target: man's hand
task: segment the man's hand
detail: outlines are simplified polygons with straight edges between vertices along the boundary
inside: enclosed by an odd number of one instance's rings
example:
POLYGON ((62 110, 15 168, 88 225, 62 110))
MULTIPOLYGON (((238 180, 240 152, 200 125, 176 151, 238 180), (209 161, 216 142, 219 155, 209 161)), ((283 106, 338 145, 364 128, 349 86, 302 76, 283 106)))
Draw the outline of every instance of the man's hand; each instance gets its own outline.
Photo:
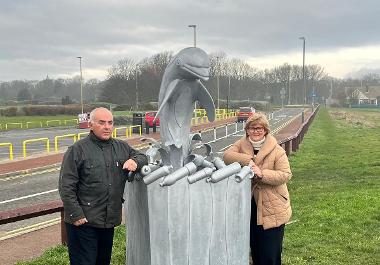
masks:
POLYGON ((129 159, 124 163, 123 168, 124 169, 130 171, 135 171, 137 168, 137 164, 134 160, 130 159, 129 159))
POLYGON ((86 218, 83 218, 78 220, 74 222, 73 221, 73 225, 78 226, 83 225, 83 224, 88 222, 86 218))

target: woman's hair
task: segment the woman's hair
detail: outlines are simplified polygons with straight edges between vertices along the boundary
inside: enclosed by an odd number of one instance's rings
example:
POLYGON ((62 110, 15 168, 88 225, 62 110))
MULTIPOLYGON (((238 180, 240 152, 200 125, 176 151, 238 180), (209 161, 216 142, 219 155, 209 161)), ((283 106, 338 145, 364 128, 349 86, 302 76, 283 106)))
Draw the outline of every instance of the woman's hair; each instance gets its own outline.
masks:
POLYGON ((251 125, 255 124, 263 126, 266 133, 264 134, 266 135, 270 132, 269 123, 265 115, 266 114, 255 112, 252 116, 247 119, 245 126, 246 136, 248 136, 247 131, 247 130, 251 125))

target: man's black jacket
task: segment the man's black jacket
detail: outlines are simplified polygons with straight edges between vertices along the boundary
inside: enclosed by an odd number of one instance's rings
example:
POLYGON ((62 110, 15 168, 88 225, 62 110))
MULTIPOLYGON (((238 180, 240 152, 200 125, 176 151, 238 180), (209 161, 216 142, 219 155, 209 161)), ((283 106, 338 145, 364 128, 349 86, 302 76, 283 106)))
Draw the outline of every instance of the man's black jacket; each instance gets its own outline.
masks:
POLYGON ((64 156, 61 169, 59 181, 59 192, 64 206, 65 222, 70 223, 85 217, 88 221, 87 225, 102 228, 110 228, 121 224, 121 213, 124 189, 127 177, 127 173, 122 169, 124 162, 131 158, 138 164, 137 172, 142 166, 147 164, 147 159, 145 155, 133 149, 124 141, 116 139, 112 139, 105 141, 100 140, 91 132, 89 136, 81 140, 70 146, 64 156))

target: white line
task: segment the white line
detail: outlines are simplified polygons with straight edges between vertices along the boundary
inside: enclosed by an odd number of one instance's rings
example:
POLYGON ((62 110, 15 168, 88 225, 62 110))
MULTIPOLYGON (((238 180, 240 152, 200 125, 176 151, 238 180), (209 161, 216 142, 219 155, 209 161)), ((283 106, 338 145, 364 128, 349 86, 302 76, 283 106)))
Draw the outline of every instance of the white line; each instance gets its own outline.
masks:
POLYGON ((25 199, 37 196, 46 194, 58 191, 58 189, 52 189, 54 190, 50 190, 43 192, 38 193, 25 196, 21 197, 8 200, 2 201, 1 200, 0 204, 3 204, 11 202, 25 199))

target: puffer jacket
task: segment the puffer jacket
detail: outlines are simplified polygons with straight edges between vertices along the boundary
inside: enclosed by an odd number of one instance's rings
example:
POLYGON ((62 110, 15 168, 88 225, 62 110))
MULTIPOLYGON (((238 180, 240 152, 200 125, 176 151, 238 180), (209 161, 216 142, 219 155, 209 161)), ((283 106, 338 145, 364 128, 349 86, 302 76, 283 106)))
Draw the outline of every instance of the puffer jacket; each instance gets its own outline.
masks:
POLYGON ((292 175, 288 159, 285 151, 282 147, 278 145, 276 140, 272 135, 268 134, 260 150, 254 159, 253 147, 246 135, 232 145, 224 154, 224 161, 228 164, 235 162, 239 162, 243 166, 247 166, 252 159, 255 163, 262 171, 263 176, 261 180, 253 180, 252 185, 252 191, 257 207, 257 225, 263 225, 263 229, 277 227, 289 221, 292 213, 288 189, 286 184, 290 179, 292 175))

